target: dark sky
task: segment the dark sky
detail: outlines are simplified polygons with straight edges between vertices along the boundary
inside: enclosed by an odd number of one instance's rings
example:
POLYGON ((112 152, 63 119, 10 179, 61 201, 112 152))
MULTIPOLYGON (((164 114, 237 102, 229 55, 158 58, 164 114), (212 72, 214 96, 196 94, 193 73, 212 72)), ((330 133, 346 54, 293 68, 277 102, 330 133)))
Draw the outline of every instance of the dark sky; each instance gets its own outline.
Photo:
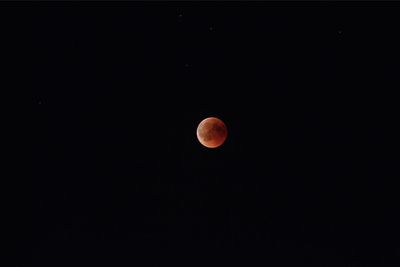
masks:
POLYGON ((399 3, 345 2, 119 2, 82 2, 34 3, 18 3, 9 11, 21 16, 29 32, 30 74, 28 78, 32 91, 32 173, 21 213, 24 217, 18 224, 16 266, 60 267, 86 266, 400 266, 399 173, 399 153, 396 147, 399 102, 396 96, 400 82, 400 7, 399 3), (200 145, 196 138, 196 126, 207 116, 217 116, 225 122, 229 132, 228 139, 219 149, 210 150, 200 145))

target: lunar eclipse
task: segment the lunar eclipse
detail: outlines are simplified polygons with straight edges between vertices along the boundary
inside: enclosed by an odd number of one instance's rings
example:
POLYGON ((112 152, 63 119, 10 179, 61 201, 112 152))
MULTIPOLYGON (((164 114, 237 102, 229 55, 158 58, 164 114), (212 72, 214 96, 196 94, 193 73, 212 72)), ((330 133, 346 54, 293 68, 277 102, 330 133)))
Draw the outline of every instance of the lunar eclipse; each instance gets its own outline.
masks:
POLYGON ((227 137, 227 129, 225 123, 221 120, 215 117, 210 117, 201 121, 197 128, 197 137, 200 143, 204 146, 208 148, 216 148, 222 145, 225 141, 227 137))

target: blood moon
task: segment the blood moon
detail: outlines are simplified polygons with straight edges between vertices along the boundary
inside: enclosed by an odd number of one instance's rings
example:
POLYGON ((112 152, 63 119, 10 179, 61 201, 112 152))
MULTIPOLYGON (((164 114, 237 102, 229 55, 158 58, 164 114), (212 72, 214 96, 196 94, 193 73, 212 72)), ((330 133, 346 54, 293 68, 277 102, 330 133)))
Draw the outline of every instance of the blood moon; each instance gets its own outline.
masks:
POLYGON ((197 137, 200 143, 204 146, 208 148, 216 148, 222 145, 225 141, 227 137, 227 130, 226 126, 223 121, 215 117, 210 117, 205 119, 200 122, 197 128, 197 137))

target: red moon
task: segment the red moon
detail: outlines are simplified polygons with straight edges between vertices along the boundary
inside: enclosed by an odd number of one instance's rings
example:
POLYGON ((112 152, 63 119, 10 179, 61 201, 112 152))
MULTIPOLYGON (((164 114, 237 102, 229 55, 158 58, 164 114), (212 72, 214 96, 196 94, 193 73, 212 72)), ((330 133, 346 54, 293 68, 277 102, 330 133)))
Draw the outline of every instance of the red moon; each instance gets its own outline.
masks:
POLYGON ((216 148, 222 145, 225 141, 227 137, 227 130, 226 126, 223 121, 215 117, 210 117, 201 121, 197 128, 197 137, 200 143, 204 146, 208 148, 216 148))

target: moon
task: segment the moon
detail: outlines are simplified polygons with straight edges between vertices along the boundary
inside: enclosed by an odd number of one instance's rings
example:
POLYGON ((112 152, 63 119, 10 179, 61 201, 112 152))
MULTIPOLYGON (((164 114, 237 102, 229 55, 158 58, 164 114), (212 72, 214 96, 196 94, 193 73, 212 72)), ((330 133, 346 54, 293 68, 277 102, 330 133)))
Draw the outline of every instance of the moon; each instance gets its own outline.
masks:
POLYGON ((227 137, 227 128, 224 122, 218 118, 214 117, 208 117, 200 122, 197 128, 197 137, 200 143, 204 146, 208 148, 216 148, 222 145, 225 141, 227 137))

